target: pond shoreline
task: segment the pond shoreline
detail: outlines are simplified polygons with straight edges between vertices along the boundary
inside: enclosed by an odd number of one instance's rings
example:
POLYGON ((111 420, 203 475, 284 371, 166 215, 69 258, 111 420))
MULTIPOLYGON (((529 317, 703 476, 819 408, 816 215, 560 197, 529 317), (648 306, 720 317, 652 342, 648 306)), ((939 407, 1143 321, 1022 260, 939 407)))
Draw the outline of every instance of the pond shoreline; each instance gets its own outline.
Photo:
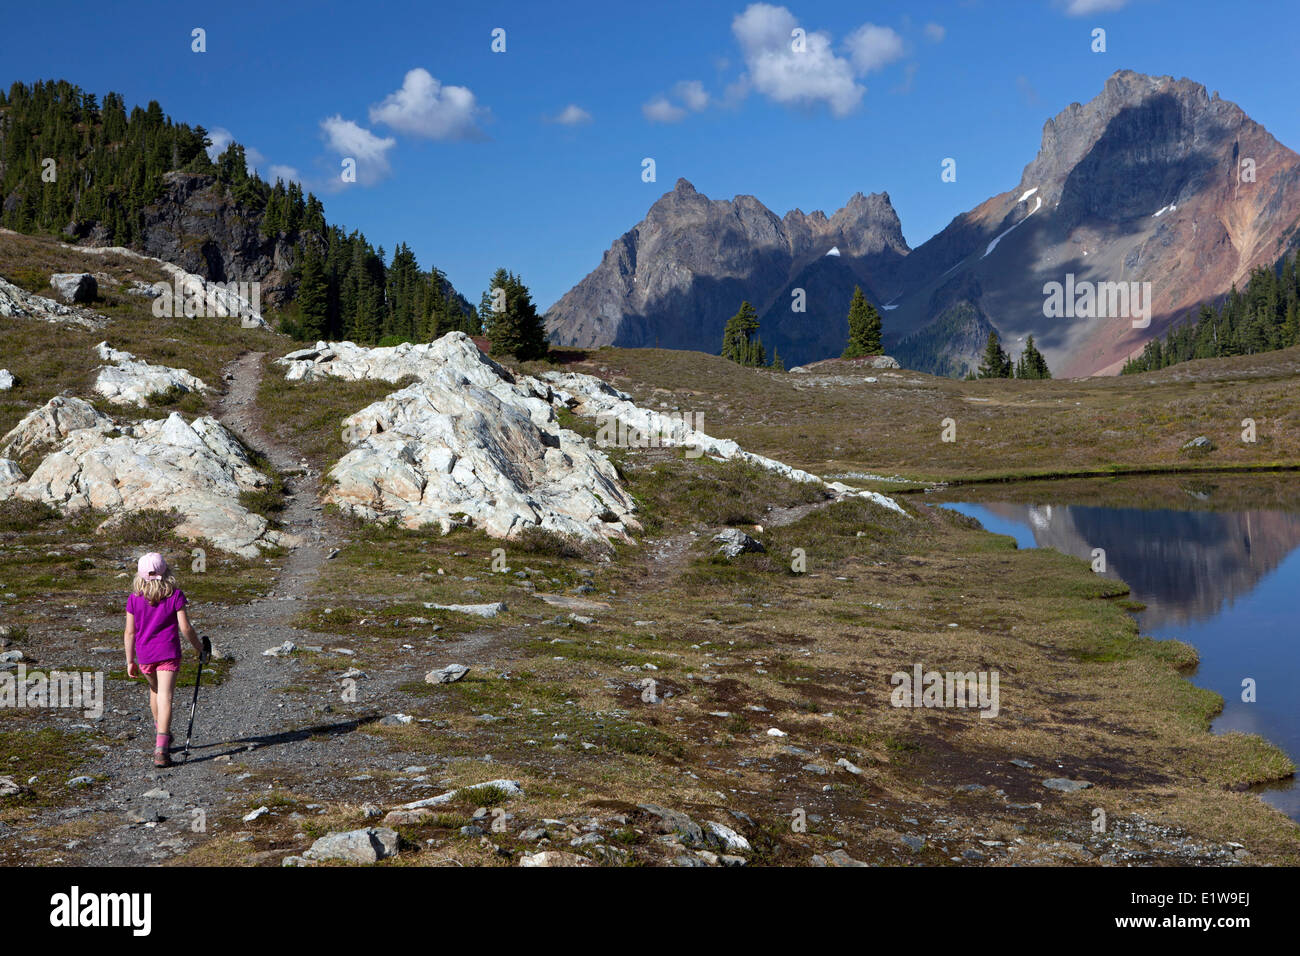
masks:
POLYGON ((1133 616, 1142 633, 1158 640, 1177 640, 1196 649, 1197 666, 1183 676, 1195 686, 1213 694, 1220 703, 1208 729, 1215 734, 1239 732, 1254 735, 1288 757, 1293 769, 1258 781, 1249 788, 1271 806, 1300 823, 1300 792, 1294 785, 1294 765, 1300 758, 1300 724, 1289 713, 1285 698, 1297 665, 1296 651, 1283 637, 1294 631, 1295 615, 1288 600, 1300 577, 1300 526, 1294 489, 1264 481, 1233 483, 1221 472, 1192 472, 1216 481, 1175 498, 1168 484, 1149 481, 1116 482, 1088 488, 1088 479, 1071 486, 1054 483, 1050 494, 936 501, 980 523, 988 532, 1012 536, 1019 549, 1049 549, 1093 563, 1093 570, 1124 583, 1137 607, 1133 616), (1256 678, 1270 689, 1255 702, 1256 678))

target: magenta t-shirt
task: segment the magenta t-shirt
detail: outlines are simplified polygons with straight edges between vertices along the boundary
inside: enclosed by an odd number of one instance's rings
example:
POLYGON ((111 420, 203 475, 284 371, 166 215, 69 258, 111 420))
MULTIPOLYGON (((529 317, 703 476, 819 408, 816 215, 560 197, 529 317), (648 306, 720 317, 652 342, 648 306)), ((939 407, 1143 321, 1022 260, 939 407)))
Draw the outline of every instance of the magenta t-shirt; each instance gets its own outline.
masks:
POLYGON ((181 589, 177 589, 169 596, 154 606, 141 595, 131 594, 125 610, 133 616, 135 627, 135 645, 138 664, 149 664, 180 658, 181 654, 177 612, 186 606, 186 599, 181 589))

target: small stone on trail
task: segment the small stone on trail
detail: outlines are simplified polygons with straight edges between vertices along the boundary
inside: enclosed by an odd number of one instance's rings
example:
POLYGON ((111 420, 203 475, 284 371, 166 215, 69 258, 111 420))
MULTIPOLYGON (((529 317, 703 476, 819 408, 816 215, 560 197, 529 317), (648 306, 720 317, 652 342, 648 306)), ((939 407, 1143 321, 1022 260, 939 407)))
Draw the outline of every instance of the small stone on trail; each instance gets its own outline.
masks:
POLYGON ((469 672, 469 668, 460 664, 450 664, 440 669, 432 670, 425 675, 425 682, 432 684, 449 684, 460 680, 469 672))

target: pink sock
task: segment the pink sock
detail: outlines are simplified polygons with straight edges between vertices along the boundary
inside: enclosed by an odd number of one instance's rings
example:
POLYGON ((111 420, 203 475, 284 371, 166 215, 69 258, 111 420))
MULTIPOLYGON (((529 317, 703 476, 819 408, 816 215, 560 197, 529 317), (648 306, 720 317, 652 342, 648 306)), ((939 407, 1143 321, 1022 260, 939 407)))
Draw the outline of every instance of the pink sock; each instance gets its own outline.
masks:
POLYGON ((170 734, 160 733, 156 735, 156 749, 161 750, 167 750, 170 740, 170 734))

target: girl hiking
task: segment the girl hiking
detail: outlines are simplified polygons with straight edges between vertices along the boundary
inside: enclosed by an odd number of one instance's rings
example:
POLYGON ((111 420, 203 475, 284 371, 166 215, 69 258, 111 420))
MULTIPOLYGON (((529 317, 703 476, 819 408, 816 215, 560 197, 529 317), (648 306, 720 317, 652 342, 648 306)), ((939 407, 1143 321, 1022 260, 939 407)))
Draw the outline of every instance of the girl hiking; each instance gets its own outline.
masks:
POLYGON ((206 648, 191 625, 185 610, 186 600, 162 555, 152 551, 140 558, 126 607, 124 642, 128 677, 144 677, 149 684, 150 706, 156 729, 156 738, 153 760, 155 768, 172 766, 169 750, 173 692, 181 659, 180 635, 184 635, 202 661, 206 648))

